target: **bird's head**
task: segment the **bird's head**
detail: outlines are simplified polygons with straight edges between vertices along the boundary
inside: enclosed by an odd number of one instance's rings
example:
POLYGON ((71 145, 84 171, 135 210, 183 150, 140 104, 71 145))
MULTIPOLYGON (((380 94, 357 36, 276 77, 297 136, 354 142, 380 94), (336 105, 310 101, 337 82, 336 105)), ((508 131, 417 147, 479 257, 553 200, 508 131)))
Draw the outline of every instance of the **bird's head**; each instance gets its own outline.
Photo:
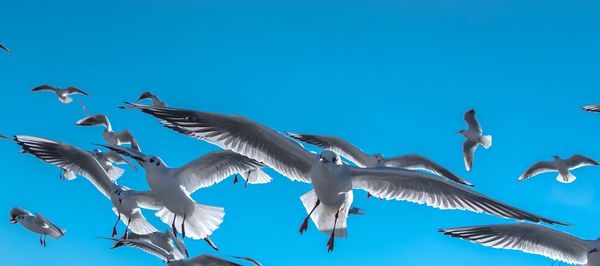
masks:
POLYGON ((326 164, 329 164, 342 165, 341 159, 340 158, 335 152, 328 150, 323 150, 319 156, 319 162, 326 164))
POLYGON ((13 224, 17 223, 18 220, 22 220, 24 217, 28 212, 18 207, 14 207, 16 208, 11 209, 9 216, 9 221, 12 225, 13 224))
POLYGON ((113 183, 112 190, 111 188, 111 192, 118 200, 119 204, 122 204, 123 202, 127 197, 128 191, 130 191, 130 189, 126 187, 118 185, 113 183))
POLYGON ((129 148, 116 145, 108 144, 99 144, 99 145, 107 148, 121 155, 127 156, 133 159, 139 163, 146 171, 159 168, 164 168, 169 167, 157 156, 151 155, 147 155, 141 152, 134 149, 129 148))
POLYGON ((554 155, 551 157, 555 160, 560 160, 560 157, 558 155, 554 155))
POLYGON ((149 91, 147 91, 143 92, 138 98, 137 101, 140 101, 144 99, 149 99, 154 97, 153 93, 149 91))

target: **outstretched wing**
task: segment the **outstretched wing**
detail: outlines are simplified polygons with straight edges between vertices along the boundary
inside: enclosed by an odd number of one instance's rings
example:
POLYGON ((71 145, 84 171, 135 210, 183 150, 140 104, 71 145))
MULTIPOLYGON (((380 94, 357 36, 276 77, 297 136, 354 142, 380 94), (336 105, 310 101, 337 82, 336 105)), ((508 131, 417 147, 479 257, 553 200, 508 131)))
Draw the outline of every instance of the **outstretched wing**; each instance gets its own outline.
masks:
POLYGON ((599 165, 599 163, 592 159, 582 155, 574 155, 569 158, 565 160, 565 162, 569 169, 575 169, 586 166, 595 166, 599 165))
POLYGON ((450 181, 446 180, 421 172, 396 168, 379 167, 377 168, 351 168, 350 172, 353 188, 362 189, 376 197, 389 200, 393 199, 407 201, 422 204, 436 208, 443 209, 452 209, 465 210, 480 213, 485 213, 496 216, 519 220, 526 220, 534 222, 543 222, 551 224, 565 224, 542 217, 511 206, 474 191, 450 181))
POLYGON ((548 172, 557 171, 553 162, 546 161, 543 161, 536 163, 529 168, 520 176, 518 180, 521 181, 528 178, 544 173, 548 172))
POLYGON ((519 250, 527 253, 541 255, 556 260, 571 264, 587 264, 587 254, 590 249, 587 242, 568 234, 538 225, 522 223, 508 224, 462 227, 456 228, 442 229, 439 231, 449 236, 463 239, 486 246, 502 249, 519 250))
POLYGON ((407 155, 399 156, 396 157, 385 159, 383 165, 389 167, 394 167, 410 169, 415 170, 426 170, 445 177, 458 183, 470 186, 473 186, 473 184, 449 171, 449 170, 437 163, 423 156, 416 154, 411 154, 407 155))
POLYGON ((32 91, 36 92, 39 91, 51 91, 56 92, 57 90, 58 89, 54 87, 49 85, 44 84, 36 87, 31 90, 32 91))
POLYGON ((241 266, 241 265, 234 262, 230 261, 214 256, 205 254, 205 255, 198 256, 193 258, 188 261, 186 265, 193 266, 206 266, 210 265, 229 266, 241 266))
POLYGON ((466 122, 470 131, 475 131, 482 132, 480 125, 475 116, 475 110, 473 109, 469 109, 464 115, 464 119, 466 122))
POLYGON ((71 94, 80 94, 84 95, 89 96, 89 94, 75 87, 70 86, 72 87, 67 87, 65 90, 66 93, 71 94))
POLYGON ((192 193, 198 189, 211 186, 234 174, 245 173, 264 166, 264 164, 229 150, 219 150, 207 154, 187 164, 180 168, 177 176, 188 193, 192 193))
POLYGON ((358 166, 363 167, 368 167, 370 157, 366 154, 359 148, 355 146, 349 142, 343 139, 337 137, 331 136, 325 136, 315 135, 296 133, 287 133, 287 135, 293 138, 306 143, 314 145, 323 149, 327 149, 332 151, 346 158, 358 166))

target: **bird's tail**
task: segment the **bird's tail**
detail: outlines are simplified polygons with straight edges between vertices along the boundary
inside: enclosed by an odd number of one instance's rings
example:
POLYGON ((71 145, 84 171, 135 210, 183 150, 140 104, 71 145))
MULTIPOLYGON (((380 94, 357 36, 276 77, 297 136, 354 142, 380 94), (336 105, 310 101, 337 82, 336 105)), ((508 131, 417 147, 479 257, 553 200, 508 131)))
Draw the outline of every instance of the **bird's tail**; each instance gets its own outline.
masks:
MULTIPOLYGON (((203 239, 210 235, 219 227, 223 220, 225 213, 223 207, 216 207, 199 204, 196 205, 192 213, 188 213, 185 218, 185 232, 187 236, 193 239, 203 239)), ((155 213, 165 224, 171 225, 175 216, 173 213, 164 208, 155 213)), ((184 217, 179 217, 179 215, 175 221, 175 226, 178 232, 183 232, 181 225, 184 217)))
POLYGON ((556 176, 556 180, 562 183, 571 183, 576 180, 576 176, 572 175, 569 171, 566 176, 564 176, 559 173, 557 177, 556 176))
MULTIPOLYGON (((353 199, 352 191, 346 192, 346 199, 340 208, 327 206, 321 202, 317 208, 312 212, 311 219, 319 231, 327 234, 331 234, 334 224, 336 214, 339 209, 339 213, 335 228, 335 237, 342 238, 347 237, 347 220, 349 208, 353 199)), ((311 190, 300 197, 300 198, 308 214, 313 209, 318 199, 318 198, 314 190, 311 190)))
POLYGON ((491 147, 492 145, 492 136, 490 135, 485 135, 481 137, 480 142, 483 147, 483 148, 487 149, 491 147))

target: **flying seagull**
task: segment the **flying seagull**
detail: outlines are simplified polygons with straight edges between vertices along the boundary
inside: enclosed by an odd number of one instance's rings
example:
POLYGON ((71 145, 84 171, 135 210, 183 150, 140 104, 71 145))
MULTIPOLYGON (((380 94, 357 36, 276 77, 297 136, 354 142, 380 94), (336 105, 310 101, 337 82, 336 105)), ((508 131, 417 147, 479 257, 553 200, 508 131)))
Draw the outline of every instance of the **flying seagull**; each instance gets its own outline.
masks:
MULTIPOLYGON (((188 258, 189 256, 187 248, 183 241, 176 237, 169 229, 164 232, 155 232, 148 234, 143 234, 129 233, 127 237, 128 240, 132 240, 141 241, 153 244, 172 254, 175 260, 182 260, 188 258)), ((112 248, 117 248, 123 245, 123 242, 115 241, 112 248)))
POLYGON ((138 109, 159 119, 164 126, 198 139, 217 145, 224 149, 229 149, 263 163, 290 179, 312 184, 314 189, 303 195, 301 199, 308 214, 300 228, 301 233, 306 230, 309 216, 313 221, 319 230, 329 234, 328 251, 333 250, 335 237, 346 237, 346 220, 353 198, 353 189, 362 189, 377 197, 389 200, 394 199, 418 203, 441 209, 458 209, 515 219, 554 224, 559 223, 505 204, 453 182, 422 172, 398 168, 381 167, 369 168, 360 168, 344 164, 336 153, 325 149, 319 156, 307 151, 302 146, 270 128, 244 117, 172 108, 157 107, 135 104, 130 104, 130 108, 138 109))
MULTIPOLYGON (((109 177, 113 182, 119 178, 124 174, 125 170, 119 167, 112 165, 115 164, 119 165, 122 164, 126 164, 133 169, 137 170, 134 164, 130 162, 117 153, 113 151, 104 152, 99 150, 99 149, 95 149, 90 152, 98 161, 103 167, 109 176, 109 177)), ((61 174, 60 176, 62 179, 73 180, 76 178, 76 174, 70 171, 61 170, 61 174)))
POLYGON ((137 100, 138 102, 144 99, 149 99, 152 101, 152 105, 154 106, 161 107, 166 107, 166 103, 160 100, 160 98, 153 93, 149 91, 145 91, 139 96, 137 100))
POLYGON ((221 224, 225 214, 223 208, 198 204, 189 196, 199 189, 211 186, 234 174, 243 174, 249 171, 263 168, 263 164, 234 152, 225 150, 212 152, 198 158, 179 168, 171 168, 157 156, 144 154, 136 150, 114 145, 101 145, 107 148, 131 157, 144 167, 147 181, 153 194, 164 203, 164 207, 155 214, 165 223, 171 225, 174 233, 181 232, 183 237, 188 236, 193 239, 207 239, 221 224), (181 222, 176 222, 177 218, 181 218, 181 222))
POLYGON ((536 163, 529 168, 519 177, 519 181, 544 173, 549 172, 557 172, 559 173, 556 180, 562 183, 572 183, 577 178, 568 171, 571 170, 586 166, 596 166, 600 165, 599 163, 594 160, 584 156, 580 155, 574 155, 567 159, 562 159, 557 155, 551 157, 555 160, 551 161, 541 161, 536 163))
POLYGON ((593 266, 600 265, 600 256, 597 252, 600 247, 600 237, 596 240, 583 240, 566 233, 534 224, 520 223, 514 224, 504 224, 481 226, 476 226, 442 229, 438 230, 449 236, 466 240, 486 246, 501 249, 518 250, 527 253, 545 256, 551 259, 571 264, 577 264, 593 266))
POLYGON ((466 139, 463 145, 463 156, 465 164, 466 170, 470 172, 471 170, 474 159, 474 153, 479 144, 487 150, 492 144, 492 135, 482 135, 482 129, 479 123, 475 117, 475 110, 470 108, 464 115, 464 119, 468 126, 468 130, 461 130, 457 132, 462 135, 466 138, 466 139))
POLYGON ((0 45, 0 49, 2 49, 10 53, 12 52, 10 49, 5 46, 1 44, 0 45))
POLYGON ((59 101, 65 104, 71 103, 74 100, 69 96, 76 94, 81 94, 86 96, 90 96, 89 94, 75 87, 68 87, 64 89, 63 89, 48 85, 41 85, 32 89, 31 91, 35 92, 44 91, 49 91, 54 92, 57 96, 59 101))
POLYGON ((169 266, 211 266, 215 265, 224 266, 241 266, 241 265, 221 258, 210 255, 202 255, 189 259, 177 259, 172 253, 151 242, 135 239, 117 239, 111 238, 112 241, 116 242, 112 247, 128 246, 136 248, 153 255, 159 258, 169 266))
POLYGON ((108 143, 116 145, 130 144, 132 148, 141 151, 138 143, 135 137, 127 130, 123 130, 118 132, 114 132, 111 124, 109 120, 106 115, 102 114, 97 114, 85 117, 76 122, 76 125, 83 126, 103 126, 105 129, 103 133, 103 137, 108 143))
POLYGON ((347 141, 338 137, 293 133, 287 133, 287 135, 295 139, 314 145, 323 149, 328 149, 333 151, 360 167, 366 167, 368 168, 382 166, 404 168, 414 170, 425 170, 445 177, 456 182, 473 187, 471 183, 457 176, 439 164, 423 156, 416 154, 411 154, 389 158, 386 158, 380 153, 370 155, 365 153, 359 148, 347 141))
POLYGON ((40 234, 40 244, 45 247, 46 245, 46 236, 50 236, 51 238, 58 239, 62 237, 66 233, 66 229, 62 229, 40 214, 39 213, 33 214, 30 212, 18 207, 15 207, 11 209, 9 217, 9 222, 13 224, 19 223, 20 224, 29 230, 35 233, 40 234))
POLYGON ((600 104, 594 104, 590 105, 587 105, 582 107, 582 108, 584 111, 593 112, 600 112, 600 104))
MULTIPOLYGON (((162 209, 162 204, 151 192, 143 192, 133 191, 125 187, 117 185, 111 181, 107 173, 102 166, 94 156, 88 152, 75 146, 42 138, 27 136, 15 136, 14 140, 25 152, 30 154, 45 162, 82 176, 89 180, 103 195, 110 199, 113 206, 113 210, 118 217, 117 224, 120 220, 135 233, 143 234, 155 232, 156 230, 146 219, 141 212, 140 208, 145 208, 155 210, 162 209)), ((113 236, 116 235, 116 223, 113 229, 113 236)))

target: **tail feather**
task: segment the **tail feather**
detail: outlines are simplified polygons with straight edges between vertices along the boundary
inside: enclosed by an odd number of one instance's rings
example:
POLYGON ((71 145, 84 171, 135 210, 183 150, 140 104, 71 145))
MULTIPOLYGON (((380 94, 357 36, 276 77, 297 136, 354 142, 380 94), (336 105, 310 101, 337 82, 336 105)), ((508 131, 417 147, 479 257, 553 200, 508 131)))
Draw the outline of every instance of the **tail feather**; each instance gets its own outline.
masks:
POLYGON ((119 167, 109 165, 104 169, 106 170, 108 175, 112 182, 113 181, 117 180, 124 174, 125 170, 124 169, 119 167))
MULTIPOLYGON (((320 231, 327 234, 331 234, 335 219, 335 215, 338 211, 338 207, 332 207, 325 205, 321 202, 311 215, 311 219, 318 229, 320 231)), ((353 195, 352 191, 346 192, 346 200, 339 209, 339 214, 335 229, 335 237, 342 238, 347 237, 347 220, 349 208, 353 199, 353 195)), ((308 214, 313 209, 318 199, 318 198, 314 190, 311 190, 300 197, 300 198, 308 214)))
POLYGON ((480 142, 483 147, 483 148, 487 149, 491 147, 492 145, 492 136, 490 135, 484 135, 483 137, 482 135, 480 142))
POLYGON ((559 173, 557 177, 556 176, 556 180, 562 183, 571 183, 576 180, 576 176, 572 175, 570 172, 565 176, 564 176, 559 173))
MULTIPOLYGON (((185 231, 187 236, 193 239, 203 239, 210 235, 219 227, 223 220, 225 213, 223 207, 216 207, 199 204, 196 204, 194 211, 186 216, 185 225, 185 231)), ((174 214, 165 208, 164 208, 156 212, 156 214, 165 224, 171 225, 175 217, 174 214)), ((178 216, 175 222, 175 226, 178 231, 182 232, 181 224, 184 218, 178 216)))

